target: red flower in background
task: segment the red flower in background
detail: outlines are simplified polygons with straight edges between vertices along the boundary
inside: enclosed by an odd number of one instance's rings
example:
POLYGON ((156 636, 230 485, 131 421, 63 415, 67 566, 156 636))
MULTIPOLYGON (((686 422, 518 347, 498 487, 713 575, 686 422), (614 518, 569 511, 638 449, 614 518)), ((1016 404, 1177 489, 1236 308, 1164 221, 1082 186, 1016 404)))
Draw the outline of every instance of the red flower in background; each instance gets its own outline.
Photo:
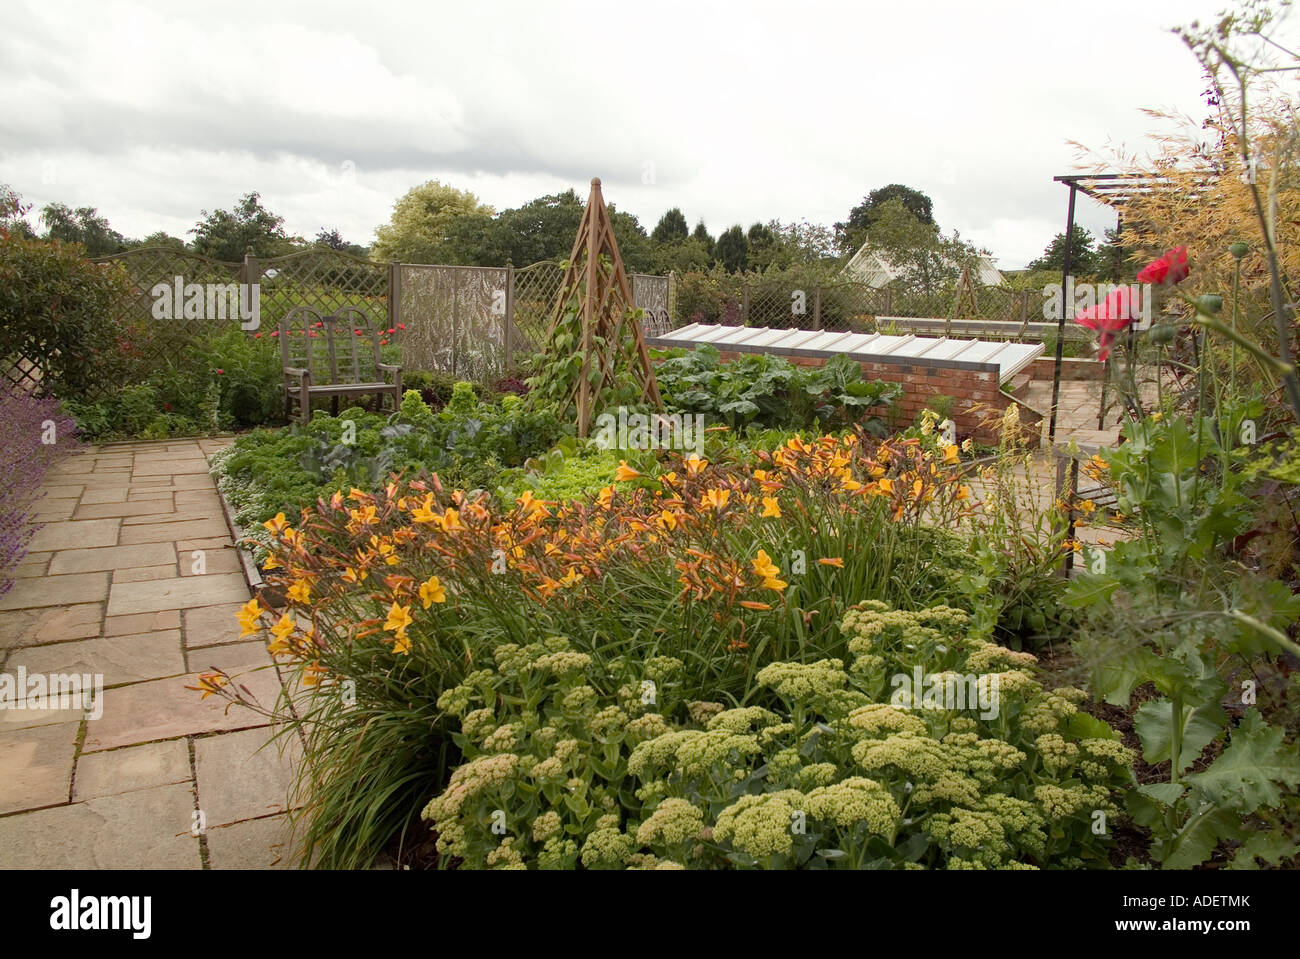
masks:
POLYGON ((1140 300, 1135 297, 1135 292, 1131 287, 1123 286, 1112 291, 1103 302, 1078 312, 1075 319, 1083 327, 1100 331, 1098 355, 1098 361, 1105 362, 1109 355, 1110 349, 1118 333, 1126 329, 1139 314, 1140 300))
POLYGON ((1163 256, 1149 264, 1138 273, 1136 278, 1138 282, 1162 285, 1179 283, 1189 275, 1189 268, 1186 246, 1178 246, 1166 252, 1163 256))
POLYGON ((215 372, 219 375, 224 375, 224 369, 220 368, 218 368, 215 372))
POLYGON ((403 323, 398 323, 397 325, 397 329, 402 330, 406 330, 406 325, 403 323))

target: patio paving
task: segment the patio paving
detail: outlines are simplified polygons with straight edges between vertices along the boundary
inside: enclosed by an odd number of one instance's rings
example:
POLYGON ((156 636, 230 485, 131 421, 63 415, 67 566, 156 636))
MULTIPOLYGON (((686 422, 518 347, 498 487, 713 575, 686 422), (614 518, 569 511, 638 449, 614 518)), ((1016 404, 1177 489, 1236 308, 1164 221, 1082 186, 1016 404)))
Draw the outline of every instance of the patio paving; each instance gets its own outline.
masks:
POLYGON ((273 705, 281 682, 260 640, 240 641, 233 612, 249 598, 205 458, 229 441, 201 439, 104 445, 70 455, 47 474, 36 518, 45 525, 36 532, 13 589, 0 599, 0 674, 99 674, 105 687, 100 703, 60 709, 0 709, 0 868, 285 868, 294 864, 286 803, 299 743, 292 739, 271 743, 267 717, 188 690, 198 672, 219 667, 241 677, 262 704, 273 705), (203 550, 204 573, 194 574, 194 550, 203 550))

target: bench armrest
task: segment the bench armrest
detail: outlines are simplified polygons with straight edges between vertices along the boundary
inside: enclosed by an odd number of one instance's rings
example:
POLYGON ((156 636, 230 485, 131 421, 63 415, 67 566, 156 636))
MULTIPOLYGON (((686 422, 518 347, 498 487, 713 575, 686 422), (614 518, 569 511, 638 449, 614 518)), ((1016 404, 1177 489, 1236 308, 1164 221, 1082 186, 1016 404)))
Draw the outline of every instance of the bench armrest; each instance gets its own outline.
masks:
POLYGON ((378 363, 376 365, 378 370, 394 373, 400 373, 403 368, 399 365, 394 365, 390 364, 378 363))
POLYGON ((291 376, 300 380, 310 380, 310 373, 306 368, 284 367, 283 372, 286 377, 291 376))

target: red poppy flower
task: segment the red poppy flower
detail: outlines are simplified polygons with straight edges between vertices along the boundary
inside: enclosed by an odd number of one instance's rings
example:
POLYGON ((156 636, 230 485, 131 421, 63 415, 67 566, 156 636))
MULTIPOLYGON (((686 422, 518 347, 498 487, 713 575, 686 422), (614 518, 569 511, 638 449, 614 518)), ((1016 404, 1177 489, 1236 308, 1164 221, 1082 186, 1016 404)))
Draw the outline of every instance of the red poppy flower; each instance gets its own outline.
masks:
POLYGON ((320 333, 315 332, 314 330, 309 333, 310 337, 315 338, 319 338, 320 333))
POLYGON ((271 336, 276 337, 280 336, 280 331, 276 330, 271 332, 271 336))
POLYGON ((219 375, 224 375, 224 369, 220 368, 218 368, 215 372, 219 375))
MULTIPOLYGON (((256 339, 260 339, 262 337, 262 333, 259 332, 254 334, 254 338, 256 339)), ((271 335, 275 335, 274 333, 271 335)))
POLYGON ((1112 291, 1103 302, 1078 312, 1075 319, 1083 327, 1100 331, 1098 355, 1098 360, 1104 362, 1108 357, 1111 346, 1117 334, 1127 328, 1140 315, 1140 301, 1134 294, 1134 290, 1126 285, 1112 291))
POLYGON ((363 331, 360 329, 356 329, 355 331, 355 335, 359 336, 363 335, 363 331))
POLYGON ((385 332, 390 335, 396 332, 394 328, 390 328, 385 332))
POLYGON ((1141 283, 1164 284, 1177 284, 1189 275, 1189 267, 1186 246, 1178 246, 1166 252, 1163 256, 1144 267, 1137 275, 1136 280, 1141 283))
POLYGON ((382 345, 388 345, 388 341, 385 337, 384 339, 380 339, 379 343, 382 345))
POLYGON ((397 325, 397 329, 402 330, 406 330, 406 327, 404 323, 398 323, 397 325))

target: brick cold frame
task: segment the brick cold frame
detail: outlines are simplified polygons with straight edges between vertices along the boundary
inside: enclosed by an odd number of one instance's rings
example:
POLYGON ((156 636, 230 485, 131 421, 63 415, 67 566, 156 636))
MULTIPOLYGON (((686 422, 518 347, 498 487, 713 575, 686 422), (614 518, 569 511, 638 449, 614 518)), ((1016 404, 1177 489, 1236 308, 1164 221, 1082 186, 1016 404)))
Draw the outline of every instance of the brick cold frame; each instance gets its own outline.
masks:
MULTIPOLYGON (((904 387, 904 393, 892 406, 899 428, 910 425, 935 396, 952 397, 950 414, 956 425, 959 438, 972 437, 978 442, 995 445, 999 438, 998 420, 1015 400, 1001 391, 998 372, 967 369, 956 366, 920 365, 858 361, 866 378, 898 383, 904 387)), ((1023 430, 1036 433, 1039 414, 1022 404, 1020 412, 1023 430)), ((786 355, 787 360, 796 365, 815 367, 825 364, 824 357, 786 355)), ((730 361, 739 358, 742 352, 720 349, 721 360, 730 361)), ((881 415, 890 423, 891 410, 874 407, 867 412, 881 415)))

